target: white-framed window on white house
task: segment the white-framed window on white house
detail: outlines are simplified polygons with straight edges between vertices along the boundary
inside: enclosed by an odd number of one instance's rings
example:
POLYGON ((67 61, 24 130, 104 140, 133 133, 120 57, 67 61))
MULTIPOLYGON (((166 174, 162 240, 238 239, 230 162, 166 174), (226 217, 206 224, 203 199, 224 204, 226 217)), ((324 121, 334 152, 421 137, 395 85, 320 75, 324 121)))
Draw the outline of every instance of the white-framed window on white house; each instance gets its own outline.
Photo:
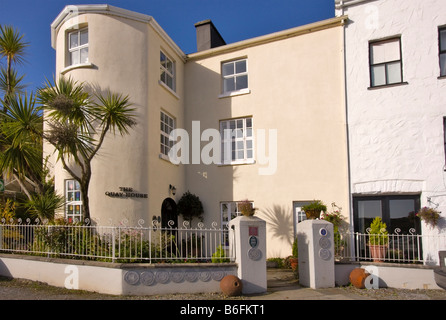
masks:
MULTIPOLYGON (((221 202, 220 204, 221 216, 221 223, 222 229, 227 230, 228 230, 228 223, 233 219, 241 215, 241 212, 238 205, 241 202, 235 201, 228 201, 226 202, 221 202)), ((228 233, 224 232, 226 233, 223 233, 223 245, 228 247, 229 243, 228 233)), ((251 203, 254 208, 254 204, 252 201, 251 203)))
POLYGON ((169 138, 170 133, 175 129, 175 119, 166 113, 162 111, 160 113, 160 153, 163 158, 167 159, 168 155, 169 152, 173 145, 174 141, 170 141, 169 138))
POLYGON ((369 43, 370 67, 370 77, 371 87, 376 87, 400 83, 403 82, 401 50, 401 37, 389 39, 379 41, 374 41, 369 43))
POLYGON ((170 89, 175 92, 175 62, 162 51, 160 51, 160 82, 167 86, 170 89))
POLYGON ((253 126, 253 121, 252 117, 247 117, 245 118, 240 118, 220 121, 220 131, 222 144, 221 147, 222 164, 239 164, 254 163, 254 149, 253 126))
POLYGON ((81 64, 89 63, 89 49, 88 32, 88 28, 83 28, 68 33, 68 42, 69 64, 71 66, 81 64))
POLYGON ((446 27, 441 27, 443 28, 439 28, 439 57, 440 71, 440 75, 441 77, 446 76, 446 27))
POLYGON ((234 61, 226 62, 222 63, 222 70, 223 94, 228 94, 232 92, 242 91, 248 89, 248 74, 247 59, 240 59, 234 61))
POLYGON ((82 221, 82 211, 83 205, 80 185, 78 181, 73 179, 74 180, 65 180, 65 190, 66 210, 65 214, 68 221, 82 221))

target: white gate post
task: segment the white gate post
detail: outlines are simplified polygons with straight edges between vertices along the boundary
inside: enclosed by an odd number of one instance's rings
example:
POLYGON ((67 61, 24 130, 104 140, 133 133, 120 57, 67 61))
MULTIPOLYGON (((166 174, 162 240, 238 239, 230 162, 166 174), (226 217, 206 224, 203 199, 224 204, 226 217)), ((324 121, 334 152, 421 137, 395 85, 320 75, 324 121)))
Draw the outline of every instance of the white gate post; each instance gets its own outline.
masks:
POLYGON ((240 216, 230 221, 229 225, 229 229, 232 234, 229 241, 236 241, 230 245, 235 249, 235 261, 238 266, 238 272, 237 276, 242 280, 242 294, 264 293, 267 289, 266 251, 266 222, 258 217, 252 217, 240 216))

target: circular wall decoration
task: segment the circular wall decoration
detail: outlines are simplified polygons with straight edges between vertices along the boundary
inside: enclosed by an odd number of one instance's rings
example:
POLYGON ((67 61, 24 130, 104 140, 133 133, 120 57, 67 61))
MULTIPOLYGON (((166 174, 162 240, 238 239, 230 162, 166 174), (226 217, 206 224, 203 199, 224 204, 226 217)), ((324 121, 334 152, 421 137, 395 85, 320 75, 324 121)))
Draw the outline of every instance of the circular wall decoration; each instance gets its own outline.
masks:
POLYGON ((147 286, 151 286, 155 284, 155 275, 151 272, 142 272, 140 276, 141 283, 147 286))
POLYGON ((200 280, 204 282, 208 282, 211 278, 211 273, 208 271, 202 271, 204 272, 200 272, 199 277, 200 280))
POLYGON ((256 248, 252 248, 248 250, 248 255, 249 259, 256 261, 260 260, 262 256, 262 252, 258 249, 256 248))
POLYGON ((213 271, 211 274, 212 279, 215 281, 221 281, 223 279, 226 274, 224 271, 213 271))
POLYGON ((172 274, 171 272, 171 277, 172 281, 176 283, 180 283, 184 281, 184 272, 173 272, 172 274))
POLYGON ((138 273, 134 271, 129 271, 124 275, 124 279, 128 284, 132 285, 136 285, 139 281, 140 278, 138 273))
POLYGON ((325 249, 320 249, 319 251, 319 255, 321 259, 326 260, 324 261, 330 260, 331 256, 331 254, 329 250, 325 249))
POLYGON ((168 272, 162 271, 156 273, 156 281, 160 283, 164 284, 168 283, 170 279, 169 274, 168 272))
POLYGON ((193 282, 197 281, 198 277, 198 273, 194 272, 186 272, 185 275, 185 279, 189 282, 193 282))
POLYGON ((321 248, 326 249, 330 248, 331 244, 331 242, 328 238, 324 237, 323 237, 319 239, 319 244, 321 248))

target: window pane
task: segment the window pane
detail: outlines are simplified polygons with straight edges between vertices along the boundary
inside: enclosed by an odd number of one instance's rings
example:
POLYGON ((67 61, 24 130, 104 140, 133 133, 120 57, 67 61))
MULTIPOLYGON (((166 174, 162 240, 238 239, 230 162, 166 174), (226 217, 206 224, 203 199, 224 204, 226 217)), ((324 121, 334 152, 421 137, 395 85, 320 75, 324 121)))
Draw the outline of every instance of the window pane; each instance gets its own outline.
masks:
POLYGON ((242 75, 244 76, 238 76, 236 80, 236 90, 240 90, 248 87, 248 79, 247 75, 242 75))
POLYGON ((231 75, 234 74, 234 63, 230 62, 232 63, 223 64, 223 69, 222 67, 223 71, 222 69, 223 76, 231 75))
POLYGON ((374 86, 385 85, 386 83, 385 69, 385 65, 379 65, 381 66, 377 66, 371 67, 372 86, 374 86))
POLYGON ((401 76, 401 63, 399 62, 394 62, 396 63, 391 63, 387 64, 387 70, 388 84, 396 83, 400 83, 402 81, 401 76))
POLYGON ((80 32, 80 45, 83 45, 88 44, 88 30, 84 30, 80 32))
POLYGON ((87 63, 88 61, 88 47, 86 48, 82 48, 80 51, 80 63, 87 63))
POLYGON ((403 234, 407 234, 410 228, 415 228, 415 201, 412 199, 398 199, 396 200, 390 200, 389 203, 390 225, 388 230, 393 232, 394 228, 400 228, 403 234))
POLYGON ((371 60, 372 64, 376 64, 391 61, 400 60, 400 43, 398 38, 394 40, 371 44, 371 60))
POLYGON ((381 200, 359 200, 358 203, 358 218, 359 222, 358 231, 364 233, 371 223, 375 217, 382 217, 382 209, 381 200))
POLYGON ((77 49, 76 51, 70 53, 70 60, 72 65, 75 64, 79 64, 80 62, 80 53, 77 49))
POLYGON ((440 50, 442 51, 446 51, 446 29, 440 31, 440 50))
POLYGON ((440 74, 441 76, 445 76, 446 74, 446 54, 441 54, 440 57, 440 74))
POLYGON ((237 61, 235 65, 236 71, 236 73, 241 73, 246 72, 246 60, 241 60, 243 61, 237 61))
POLYGON ((230 78, 228 79, 224 79, 224 92, 234 91, 235 89, 235 80, 234 78, 230 78))
POLYGON ((70 37, 69 35, 70 41, 70 49, 73 48, 78 47, 79 45, 78 33, 76 32, 72 33, 70 33, 70 37))

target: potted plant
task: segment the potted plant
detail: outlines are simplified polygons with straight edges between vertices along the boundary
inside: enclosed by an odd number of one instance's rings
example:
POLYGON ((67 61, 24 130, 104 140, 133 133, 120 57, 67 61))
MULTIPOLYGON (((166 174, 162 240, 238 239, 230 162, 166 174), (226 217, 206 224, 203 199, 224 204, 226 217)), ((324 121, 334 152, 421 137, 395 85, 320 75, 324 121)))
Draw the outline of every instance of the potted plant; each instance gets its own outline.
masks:
POLYGON ((308 204, 309 205, 302 206, 302 210, 306 213, 307 219, 318 219, 320 216, 321 212, 325 212, 327 211, 327 207, 326 206, 322 201, 318 200, 315 200, 308 204))
POLYGON ((252 202, 251 202, 247 200, 244 200, 238 203, 238 208, 242 215, 248 217, 250 217, 254 215, 256 210, 258 209, 254 208, 252 202))
POLYGON ((430 224, 432 226, 436 226, 440 217, 440 212, 435 209, 427 207, 424 207, 420 209, 416 215, 417 216, 428 224, 430 224))
POLYGON ((199 197, 187 191, 182 196, 178 202, 177 207, 178 213, 182 215, 185 220, 191 222, 193 219, 195 217, 203 221, 202 213, 204 212, 202 204, 199 197))
POLYGON ((294 240, 292 247, 292 254, 289 258, 290 265, 292 269, 295 272, 297 270, 298 264, 298 251, 297 236, 294 240))
POLYGON ((375 217, 370 226, 367 230, 369 233, 369 246, 370 252, 374 262, 381 262, 385 258, 388 245, 389 241, 389 237, 386 224, 382 220, 380 217, 375 217))

